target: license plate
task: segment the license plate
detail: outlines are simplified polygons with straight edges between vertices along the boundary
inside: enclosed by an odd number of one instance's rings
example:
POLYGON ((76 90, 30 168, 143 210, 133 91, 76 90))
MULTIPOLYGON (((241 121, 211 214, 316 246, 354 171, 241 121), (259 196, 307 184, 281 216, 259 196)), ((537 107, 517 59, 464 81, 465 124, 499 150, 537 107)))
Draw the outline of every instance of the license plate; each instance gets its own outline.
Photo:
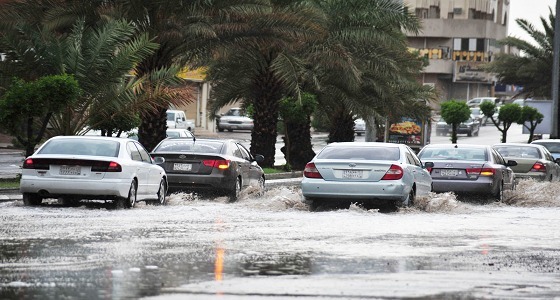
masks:
POLYGON ((441 170, 441 175, 444 176, 457 176, 458 174, 458 170, 452 169, 454 170, 441 170))
POLYGON ((183 171, 191 171, 192 167, 192 164, 176 163, 175 163, 173 168, 174 170, 183 171))
POLYGON ((356 179, 361 179, 362 177, 362 171, 360 170, 344 170, 342 176, 343 174, 343 178, 356 179))
POLYGON ((61 166, 60 167, 59 174, 62 175, 80 175, 81 169, 81 167, 79 166, 71 166, 63 165, 61 166))

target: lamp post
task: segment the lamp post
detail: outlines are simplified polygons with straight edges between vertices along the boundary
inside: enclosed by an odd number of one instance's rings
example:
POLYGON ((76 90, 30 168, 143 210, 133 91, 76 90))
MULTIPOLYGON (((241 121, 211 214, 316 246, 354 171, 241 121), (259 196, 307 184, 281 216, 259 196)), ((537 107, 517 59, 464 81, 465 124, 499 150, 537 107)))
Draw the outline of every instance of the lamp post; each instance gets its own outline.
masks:
POLYGON ((558 119, 560 118, 559 105, 559 94, 560 72, 560 0, 556 0, 556 11, 554 29, 553 55, 552 82, 552 100, 553 104, 552 121, 552 127, 551 138, 559 138, 559 123, 558 119))

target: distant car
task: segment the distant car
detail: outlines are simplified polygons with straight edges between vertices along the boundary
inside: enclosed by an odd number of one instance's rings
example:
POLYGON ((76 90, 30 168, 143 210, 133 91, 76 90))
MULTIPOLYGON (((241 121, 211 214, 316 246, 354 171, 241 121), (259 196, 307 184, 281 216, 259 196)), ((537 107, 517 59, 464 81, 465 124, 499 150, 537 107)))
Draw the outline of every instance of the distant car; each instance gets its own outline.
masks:
POLYGON ((529 178, 542 181, 558 181, 560 177, 560 166, 557 164, 560 162, 560 158, 555 160, 552 155, 544 146, 536 144, 510 143, 501 143, 493 146, 504 158, 506 160, 515 160, 517 165, 511 167, 514 172, 517 179, 525 179, 529 178))
POLYGON ((134 207, 137 201, 142 200, 161 205, 166 204, 167 176, 162 167, 158 166, 157 162, 162 163, 163 159, 153 160, 141 144, 134 140, 125 138, 90 136, 57 136, 48 140, 32 155, 26 158, 23 165, 20 187, 25 205, 38 205, 46 198, 61 198, 64 205, 76 205, 81 199, 100 200, 110 200, 123 207, 127 208, 134 207))
POLYGON ((166 136, 169 138, 194 138, 194 134, 188 130, 186 129, 167 129, 166 132, 166 136))
POLYGON ((233 140, 209 139, 175 138, 171 139, 165 139, 158 144, 151 153, 152 157, 162 158, 165 162, 161 165, 166 171, 168 177, 169 191, 191 191, 212 192, 216 191, 229 197, 230 201, 234 201, 238 199, 241 189, 251 185, 264 190, 265 180, 264 172, 258 164, 265 158, 261 155, 253 155, 241 144, 233 140))
POLYGON ((245 111, 241 108, 230 108, 226 113, 219 117, 219 122, 218 120, 217 127, 218 131, 222 132, 227 129, 230 133, 234 130, 252 130, 254 125, 253 119, 247 116, 245 111))
POLYGON ((366 124, 364 120, 360 118, 359 118, 354 121, 354 131, 356 135, 360 136, 365 133, 366 129, 366 124))
POLYGON ((503 191, 515 189, 515 175, 513 171, 510 167, 516 165, 516 162, 511 160, 507 161, 494 149, 490 146, 486 145, 454 144, 431 144, 426 146, 420 151, 418 156, 426 165, 433 164, 432 168, 428 168, 431 174, 434 192, 449 192, 483 194, 492 195, 495 199, 499 201, 503 200, 503 191))
POLYGON ((484 115, 479 107, 472 107, 474 108, 470 108, 471 112, 471 116, 470 116, 475 122, 479 122, 480 126, 486 126, 489 118, 484 115))
MULTIPOLYGON (((464 122, 460 123, 457 129, 457 134, 466 134, 470 137, 474 135, 475 136, 479 136, 480 127, 480 123, 477 121, 475 121, 471 118, 470 118, 464 122)), ((446 135, 452 133, 452 129, 450 125, 446 123, 444 119, 440 118, 436 124, 436 135, 446 135)))
POLYGON ((513 104, 517 104, 522 107, 525 105, 525 99, 517 99, 512 102, 513 104))
POLYGON ((498 100, 498 98, 496 97, 477 97, 479 98, 474 98, 469 100, 466 102, 469 107, 477 107, 481 105, 482 103, 486 102, 490 102, 496 104, 497 104, 498 100))
POLYGON ((541 145, 547 148, 547 150, 551 153, 554 158, 555 159, 556 159, 560 158, 560 139, 539 139, 541 140, 536 140, 531 142, 531 144, 534 144, 541 145))
POLYGON ((389 204, 394 207, 412 205, 416 197, 427 195, 431 190, 431 177, 412 149, 403 144, 368 142, 343 142, 327 144, 305 167, 304 177, 301 183, 303 202, 308 203, 313 211, 324 202, 331 202, 339 200, 366 202, 370 204, 389 204))
POLYGON ((169 109, 166 111, 167 117, 167 128, 173 129, 177 128, 181 128, 189 130, 189 131, 194 133, 195 129, 195 125, 194 120, 187 119, 184 111, 182 110, 175 110, 169 109))

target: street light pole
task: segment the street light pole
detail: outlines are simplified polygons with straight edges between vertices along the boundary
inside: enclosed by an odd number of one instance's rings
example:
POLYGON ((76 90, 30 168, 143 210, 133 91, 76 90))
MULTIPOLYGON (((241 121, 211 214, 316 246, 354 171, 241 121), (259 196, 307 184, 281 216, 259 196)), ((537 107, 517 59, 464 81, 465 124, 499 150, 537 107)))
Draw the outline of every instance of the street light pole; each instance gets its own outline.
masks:
POLYGON ((560 72, 560 0, 556 0, 556 11, 554 29, 553 55, 552 82, 552 100, 553 104, 552 121, 552 127, 551 138, 559 138, 559 123, 558 121, 560 117, 559 104, 559 94, 560 72))

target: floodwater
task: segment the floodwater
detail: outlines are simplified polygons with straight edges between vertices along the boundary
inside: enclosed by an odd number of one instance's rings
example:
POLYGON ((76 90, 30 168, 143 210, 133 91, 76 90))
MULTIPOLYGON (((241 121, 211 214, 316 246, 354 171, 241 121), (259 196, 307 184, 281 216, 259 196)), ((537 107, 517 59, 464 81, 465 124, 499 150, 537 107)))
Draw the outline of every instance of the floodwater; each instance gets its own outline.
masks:
POLYGON ((279 187, 270 189, 260 198, 249 189, 237 203, 227 203, 226 198, 205 198, 183 193, 170 196, 170 204, 164 207, 141 204, 131 210, 114 210, 101 203, 90 203, 77 207, 61 207, 54 201, 40 207, 24 207, 21 201, 0 203, 0 299, 132 299, 143 298, 166 299, 282 299, 307 298, 335 299, 392 298, 457 299, 485 298, 490 299, 552 299, 560 296, 560 182, 544 183, 524 181, 501 204, 474 197, 457 199, 453 193, 435 194, 417 200, 414 206, 391 213, 383 213, 376 209, 367 210, 354 204, 344 208, 328 208, 312 213, 301 201, 298 187, 279 187))

